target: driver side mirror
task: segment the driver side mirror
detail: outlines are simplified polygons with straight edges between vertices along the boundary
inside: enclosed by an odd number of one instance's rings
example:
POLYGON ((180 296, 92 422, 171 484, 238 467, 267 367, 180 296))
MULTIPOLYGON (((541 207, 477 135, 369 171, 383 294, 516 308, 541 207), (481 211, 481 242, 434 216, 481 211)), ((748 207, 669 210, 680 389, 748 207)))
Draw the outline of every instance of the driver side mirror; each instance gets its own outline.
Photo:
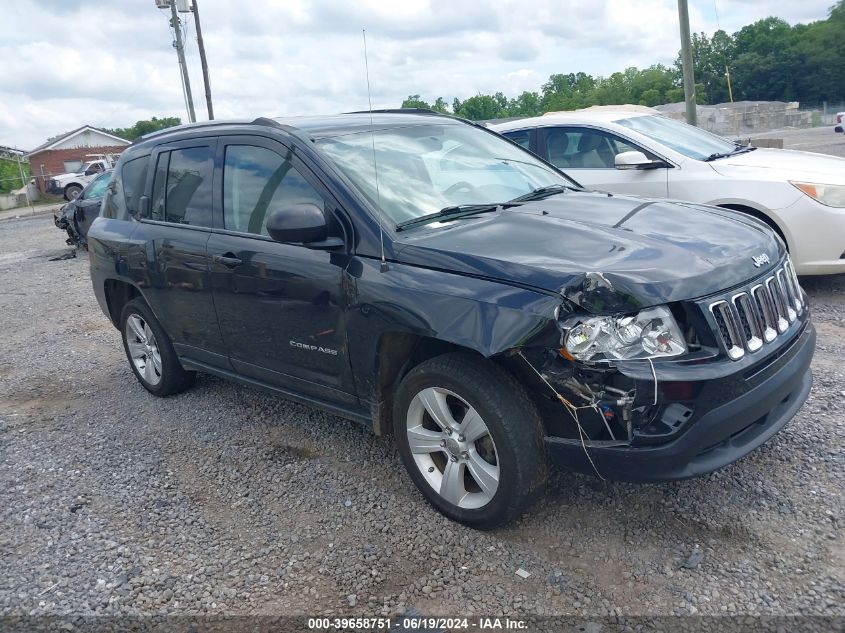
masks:
POLYGON ((620 170, 647 169, 652 169, 667 166, 662 160, 650 160, 643 152, 637 151, 629 151, 615 155, 615 168, 620 170))
POLYGON ((311 203, 301 203, 287 206, 272 212, 267 221, 266 225, 268 233, 273 240, 283 243, 301 243, 308 248, 324 250, 344 245, 340 238, 328 238, 328 227, 324 212, 317 206, 311 203))

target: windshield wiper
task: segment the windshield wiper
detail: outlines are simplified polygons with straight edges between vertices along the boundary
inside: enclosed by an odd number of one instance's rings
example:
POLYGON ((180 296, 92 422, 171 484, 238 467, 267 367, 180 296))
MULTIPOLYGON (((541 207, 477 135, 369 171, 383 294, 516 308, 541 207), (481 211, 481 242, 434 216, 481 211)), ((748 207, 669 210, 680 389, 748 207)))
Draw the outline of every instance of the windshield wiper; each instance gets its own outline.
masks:
POLYGON ((533 201, 541 200, 564 192, 568 189, 575 189, 566 185, 558 184, 547 186, 538 188, 528 193, 515 198, 509 201, 508 204, 513 203, 533 201))
POLYGON ((429 214, 401 222, 396 225, 397 230, 401 230, 428 223, 445 219, 455 219, 480 213, 493 212, 499 209, 501 205, 497 203, 493 204, 468 204, 448 206, 435 213, 429 214))
POLYGON ((714 153, 703 160, 706 162, 710 162, 719 159, 743 153, 751 152, 758 148, 751 146, 738 146, 730 152, 724 153, 714 153))

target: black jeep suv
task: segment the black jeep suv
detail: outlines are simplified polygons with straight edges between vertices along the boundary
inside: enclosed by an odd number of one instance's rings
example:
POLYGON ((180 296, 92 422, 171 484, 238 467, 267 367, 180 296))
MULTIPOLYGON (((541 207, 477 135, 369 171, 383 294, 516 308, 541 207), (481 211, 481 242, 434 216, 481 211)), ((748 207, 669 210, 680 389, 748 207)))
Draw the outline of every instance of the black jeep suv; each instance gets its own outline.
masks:
POLYGON ((431 504, 451 518, 483 529, 515 518, 546 481, 549 460, 600 477, 646 482, 694 476, 724 467, 761 445, 788 422, 809 394, 815 336, 806 301, 782 243, 766 225, 728 210, 585 191, 559 170, 491 131, 455 118, 419 112, 385 111, 314 118, 202 123, 167 130, 142 138, 123 153, 88 239, 93 287, 102 309, 121 332, 130 366, 145 389, 162 397, 188 388, 198 370, 263 388, 371 426, 375 434, 393 433, 410 476, 431 504))

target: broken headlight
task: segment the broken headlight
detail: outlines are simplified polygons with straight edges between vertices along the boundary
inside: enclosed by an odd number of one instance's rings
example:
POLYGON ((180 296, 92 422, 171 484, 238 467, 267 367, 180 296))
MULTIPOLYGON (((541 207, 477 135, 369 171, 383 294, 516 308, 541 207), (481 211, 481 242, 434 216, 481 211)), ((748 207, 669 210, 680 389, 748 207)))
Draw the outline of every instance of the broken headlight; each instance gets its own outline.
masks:
POLYGON ((582 318, 572 325, 565 325, 564 348, 572 358, 580 361, 629 360, 675 356, 686 353, 687 347, 682 333, 669 309, 663 306, 645 309, 634 316, 602 316, 582 318))

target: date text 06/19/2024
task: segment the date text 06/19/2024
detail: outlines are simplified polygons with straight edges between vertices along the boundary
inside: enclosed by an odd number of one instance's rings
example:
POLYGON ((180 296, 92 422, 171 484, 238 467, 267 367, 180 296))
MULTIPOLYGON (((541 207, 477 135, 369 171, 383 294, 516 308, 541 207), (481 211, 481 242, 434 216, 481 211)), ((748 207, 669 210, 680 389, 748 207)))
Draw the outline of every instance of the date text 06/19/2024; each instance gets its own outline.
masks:
POLYGON ((307 623, 310 630, 336 631, 376 630, 384 629, 388 630, 397 623, 401 623, 402 630, 408 631, 421 630, 441 630, 527 630, 527 623, 523 620, 499 617, 459 618, 418 616, 420 617, 404 617, 400 619, 380 618, 309 618, 307 623))

